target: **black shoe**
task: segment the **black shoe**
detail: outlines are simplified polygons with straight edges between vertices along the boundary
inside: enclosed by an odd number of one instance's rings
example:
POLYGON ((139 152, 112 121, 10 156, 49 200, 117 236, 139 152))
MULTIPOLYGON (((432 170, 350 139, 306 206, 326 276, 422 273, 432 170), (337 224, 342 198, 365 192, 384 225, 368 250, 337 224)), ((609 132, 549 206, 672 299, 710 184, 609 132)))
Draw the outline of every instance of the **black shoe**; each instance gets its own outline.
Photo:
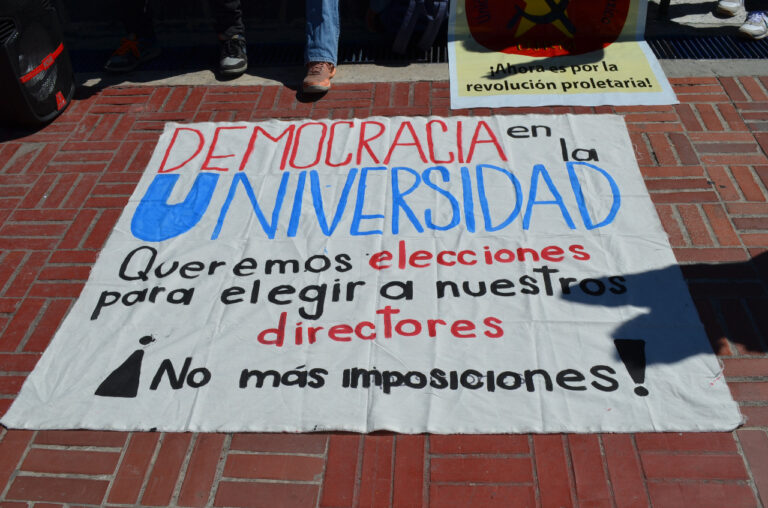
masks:
POLYGON ((158 42, 153 39, 138 38, 133 33, 122 39, 120 46, 119 46, 105 64, 104 69, 111 72, 127 72, 152 59, 157 57, 160 53, 160 48, 158 42))
POLYGON ((221 74, 227 76, 238 76, 242 74, 246 71, 248 66, 246 50, 246 39, 241 35, 236 35, 230 38, 220 41, 220 56, 219 69, 221 74))

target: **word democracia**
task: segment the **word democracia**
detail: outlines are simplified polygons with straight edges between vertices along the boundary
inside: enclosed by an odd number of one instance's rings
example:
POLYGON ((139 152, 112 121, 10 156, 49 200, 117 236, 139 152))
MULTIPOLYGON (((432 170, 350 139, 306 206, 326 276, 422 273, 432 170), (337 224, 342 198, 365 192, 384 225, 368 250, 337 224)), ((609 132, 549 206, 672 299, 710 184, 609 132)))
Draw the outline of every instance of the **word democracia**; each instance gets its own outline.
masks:
POLYGON ((209 143, 198 130, 178 127, 156 174, 132 216, 131 231, 136 238, 152 242, 163 241, 203 227, 212 240, 219 238, 228 223, 248 217, 267 239, 295 237, 309 228, 329 237, 335 234, 354 236, 421 233, 462 228, 470 233, 497 232, 518 223, 524 231, 532 228, 540 209, 570 230, 602 228, 613 222, 622 204, 619 186, 609 171, 595 164, 596 159, 564 161, 556 167, 537 163, 521 172, 507 167, 508 158, 492 129, 480 120, 468 148, 455 141, 441 154, 435 154, 431 133, 448 129, 440 120, 428 121, 424 145, 409 122, 403 122, 385 154, 375 152, 371 143, 378 136, 366 134, 366 125, 379 122, 362 122, 356 151, 340 156, 340 161, 332 160, 334 127, 353 122, 315 123, 288 126, 280 135, 272 135, 257 125, 243 154, 217 153, 217 139, 222 129, 245 129, 245 126, 218 127, 209 143), (313 160, 301 165, 295 160, 302 129, 312 125, 323 127, 318 139, 313 139, 310 151, 317 150, 313 160), (168 161, 178 135, 189 130, 198 141, 184 150, 192 152, 184 161, 171 166, 168 161), (197 174, 185 197, 168 203, 183 170, 197 174), (270 149, 262 162, 251 160, 257 139, 278 142, 285 136, 285 142, 270 149), (415 168, 396 164, 394 156, 402 151, 424 165, 415 168), (500 164, 472 163, 481 145, 485 160, 496 160, 500 164), (595 197, 582 187, 593 189, 597 182, 606 191, 595 197), (274 151, 284 144, 278 172, 274 151), (214 165, 230 158, 240 164, 214 165), (344 166, 344 170, 317 170, 322 163, 327 169, 344 166), (331 140, 324 142, 327 130, 331 140), (207 145, 207 157, 201 154, 207 145))

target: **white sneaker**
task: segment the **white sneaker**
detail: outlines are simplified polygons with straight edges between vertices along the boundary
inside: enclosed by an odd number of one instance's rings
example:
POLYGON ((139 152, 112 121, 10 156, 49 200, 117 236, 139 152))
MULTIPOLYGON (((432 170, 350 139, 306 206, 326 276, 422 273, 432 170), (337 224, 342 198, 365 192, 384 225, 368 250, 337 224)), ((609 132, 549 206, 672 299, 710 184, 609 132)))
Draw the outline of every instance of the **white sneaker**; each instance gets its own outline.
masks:
POLYGON ((739 29, 741 33, 753 39, 760 39, 766 37, 768 34, 768 16, 766 11, 753 11, 748 13, 746 21, 739 29))
POLYGON ((716 7, 716 12, 721 15, 730 17, 735 16, 739 12, 743 5, 744 1, 742 0, 719 0, 716 7))

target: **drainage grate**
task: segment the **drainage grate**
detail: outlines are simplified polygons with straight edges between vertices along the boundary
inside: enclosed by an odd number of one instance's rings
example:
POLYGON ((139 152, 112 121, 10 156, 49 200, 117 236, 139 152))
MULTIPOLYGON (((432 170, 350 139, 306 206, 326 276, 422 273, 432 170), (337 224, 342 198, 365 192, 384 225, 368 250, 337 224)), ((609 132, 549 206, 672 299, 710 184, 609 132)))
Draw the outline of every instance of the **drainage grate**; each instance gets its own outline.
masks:
MULTIPOLYGON (((752 41, 733 36, 713 36, 705 38, 655 38, 647 41, 658 59, 768 59, 768 38, 752 41)), ((339 62, 346 65, 357 64, 405 65, 409 63, 446 63, 449 58, 444 40, 425 51, 413 49, 403 55, 394 53, 388 44, 367 41, 363 43, 349 41, 342 43, 339 49, 339 62)), ((189 71, 216 67, 217 46, 199 46, 194 48, 178 47, 165 49, 159 58, 146 64, 142 69, 158 71, 189 71), (207 60, 201 60, 200 55, 207 55, 207 60)), ((301 66, 303 62, 303 46, 297 42, 292 44, 248 45, 249 65, 257 67, 301 66)), ((75 72, 93 72, 101 70, 107 55, 105 51, 84 49, 70 51, 75 72)))
POLYGON ((705 38, 665 38, 651 39, 647 41, 657 58, 663 59, 768 59, 768 39, 750 40, 735 36, 710 36, 705 38))

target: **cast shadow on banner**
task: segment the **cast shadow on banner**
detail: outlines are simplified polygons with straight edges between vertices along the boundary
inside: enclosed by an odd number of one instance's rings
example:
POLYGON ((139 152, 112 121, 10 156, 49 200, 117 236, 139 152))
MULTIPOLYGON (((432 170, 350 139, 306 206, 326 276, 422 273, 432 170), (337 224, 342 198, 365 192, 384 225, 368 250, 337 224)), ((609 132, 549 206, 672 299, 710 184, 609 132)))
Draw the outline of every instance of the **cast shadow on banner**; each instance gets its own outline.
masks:
MULTIPOLYGON (((582 55, 573 55, 568 57, 569 61, 569 66, 578 66, 583 67, 598 64, 603 61, 605 53, 603 49, 582 55)), ((562 61, 562 57, 545 57, 536 59, 533 64, 547 69, 553 66, 559 66, 562 61)), ((503 72, 492 72, 490 71, 482 76, 484 79, 493 80, 505 80, 510 76, 503 72)))
MULTIPOLYGON (((643 362, 669 364, 678 362, 695 355, 716 353, 726 356, 737 353, 736 348, 743 354, 765 354, 768 350, 768 317, 765 313, 768 296, 768 251, 744 262, 716 264, 673 265, 666 268, 622 276, 628 287, 652 287, 676 276, 676 271, 681 270, 689 288, 701 319, 704 324, 711 344, 711 349, 702 341, 686 341, 686 347, 682 348, 671 344, 652 355, 644 356, 643 362), (752 314, 756 329, 751 325, 748 313, 752 314), (748 311, 739 300, 746 300, 748 311)), ((665 299, 663 294, 656 293, 631 303, 649 309, 647 313, 623 323, 611 333, 614 340, 620 342, 636 342, 640 338, 635 330, 652 328, 659 317, 664 315, 665 299)), ((615 307, 625 304, 619 299, 606 299, 598 303, 583 291, 560 295, 564 300, 575 303, 615 307)), ((616 358, 626 363, 621 344, 617 344, 616 358)), ((608 286, 609 282, 607 277, 599 280, 608 286)))

